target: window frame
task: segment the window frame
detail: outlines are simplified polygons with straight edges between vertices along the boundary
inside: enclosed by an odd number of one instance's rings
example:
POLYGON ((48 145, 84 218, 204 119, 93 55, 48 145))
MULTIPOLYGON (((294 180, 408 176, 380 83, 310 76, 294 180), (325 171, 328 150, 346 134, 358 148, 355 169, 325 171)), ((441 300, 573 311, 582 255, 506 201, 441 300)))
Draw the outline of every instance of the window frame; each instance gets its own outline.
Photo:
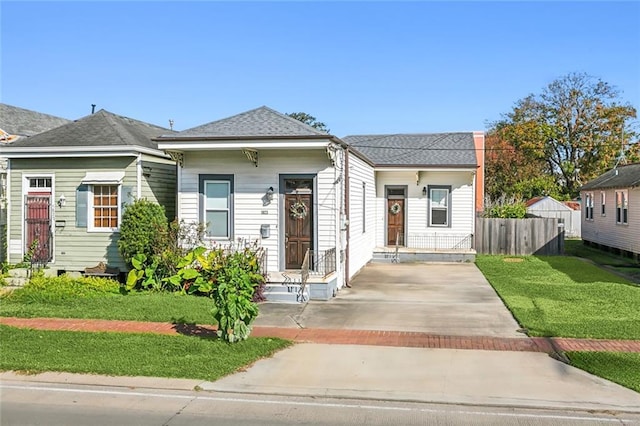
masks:
POLYGON ((624 189, 625 190, 615 190, 615 207, 616 213, 615 217, 617 225, 628 225, 628 190, 624 189))
POLYGON ((234 175, 230 174, 199 174, 199 220, 204 226, 204 233, 203 237, 208 240, 232 241, 234 238, 234 195, 235 191, 234 186, 234 175), (228 184, 228 194, 227 192, 228 206, 227 231, 228 235, 226 237, 209 235, 206 219, 206 212, 210 210, 213 211, 220 211, 220 209, 206 209, 206 194, 205 189, 207 183, 224 183, 228 184))
POLYGON ((586 221, 593 221, 594 200, 594 196, 593 192, 586 192, 585 195, 585 216, 584 216, 586 221))
MULTIPOLYGON (((428 195, 427 199, 428 207, 427 211, 428 217, 428 227, 443 228, 451 228, 452 226, 451 222, 452 214, 452 187, 449 185, 427 185, 428 195), (446 224, 433 224, 433 214, 434 206, 432 206, 432 190, 447 190, 446 201, 446 224)), ((437 208, 441 209, 439 206, 437 208)))
POLYGON ((605 191, 601 191, 600 193, 600 197, 601 211, 600 213, 602 217, 605 217, 606 215, 606 195, 605 191))
POLYGON ((102 183, 96 184, 87 184, 88 195, 87 206, 87 232, 106 233, 119 232, 122 219, 122 183, 102 183), (95 207, 95 187, 117 187, 117 193, 116 205, 117 215, 117 227, 99 227, 95 226, 95 207))

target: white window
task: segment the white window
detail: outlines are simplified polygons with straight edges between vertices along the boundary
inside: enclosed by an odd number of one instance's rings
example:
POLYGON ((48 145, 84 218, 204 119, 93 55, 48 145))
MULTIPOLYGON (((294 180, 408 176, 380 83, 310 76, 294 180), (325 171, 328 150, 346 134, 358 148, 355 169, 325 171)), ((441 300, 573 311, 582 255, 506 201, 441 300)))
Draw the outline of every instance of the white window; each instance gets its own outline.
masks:
POLYGON ((593 220, 593 210, 594 206, 593 193, 585 193, 585 219, 588 220, 593 220))
POLYGON ((435 186, 429 186, 429 226, 438 227, 450 227, 450 196, 451 188, 449 187, 435 186))
POLYGON ((106 184, 104 185, 89 185, 88 222, 88 230, 102 232, 100 231, 109 232, 118 231, 121 219, 120 198, 120 185, 112 184, 106 184))
POLYGON ((601 212, 601 216, 606 216, 606 196, 604 191, 601 191, 600 196, 601 212))
POLYGON ((616 201, 616 224, 628 224, 628 194, 627 190, 615 191, 616 201))
POLYGON ((233 175, 200 175, 201 213, 200 215, 201 221, 205 226, 205 233, 207 238, 226 239, 233 239, 233 175))

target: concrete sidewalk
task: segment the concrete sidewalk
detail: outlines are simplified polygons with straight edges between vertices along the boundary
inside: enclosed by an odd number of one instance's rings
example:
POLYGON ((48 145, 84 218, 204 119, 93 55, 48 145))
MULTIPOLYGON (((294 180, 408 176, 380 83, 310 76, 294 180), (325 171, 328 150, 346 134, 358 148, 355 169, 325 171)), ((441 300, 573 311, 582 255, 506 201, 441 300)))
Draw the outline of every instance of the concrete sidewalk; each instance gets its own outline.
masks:
POLYGON ((214 382, 185 379, 170 379, 146 377, 118 377, 51 372, 34 375, 25 375, 8 372, 0 372, 0 383, 22 382, 125 387, 129 389, 141 389, 196 390, 228 393, 289 396, 341 398, 452 404, 539 409, 564 409, 580 411, 620 413, 640 413, 640 394, 557 361, 542 353, 443 349, 432 349, 316 344, 298 344, 275 354, 272 358, 260 360, 247 369, 214 382))

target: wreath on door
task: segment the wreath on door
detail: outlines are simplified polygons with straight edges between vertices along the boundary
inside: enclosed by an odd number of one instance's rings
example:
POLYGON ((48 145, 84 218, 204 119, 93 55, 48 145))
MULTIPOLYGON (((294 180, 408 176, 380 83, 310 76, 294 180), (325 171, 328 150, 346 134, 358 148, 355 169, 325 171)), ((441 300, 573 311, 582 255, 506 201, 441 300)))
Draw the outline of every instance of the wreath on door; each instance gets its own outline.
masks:
POLYGON ((302 219, 306 217, 308 213, 308 209, 306 205, 301 201, 299 200, 291 205, 290 210, 291 217, 295 219, 302 219))
POLYGON ((396 215, 400 213, 401 209, 400 203, 396 202, 390 206, 390 213, 394 215, 396 215))

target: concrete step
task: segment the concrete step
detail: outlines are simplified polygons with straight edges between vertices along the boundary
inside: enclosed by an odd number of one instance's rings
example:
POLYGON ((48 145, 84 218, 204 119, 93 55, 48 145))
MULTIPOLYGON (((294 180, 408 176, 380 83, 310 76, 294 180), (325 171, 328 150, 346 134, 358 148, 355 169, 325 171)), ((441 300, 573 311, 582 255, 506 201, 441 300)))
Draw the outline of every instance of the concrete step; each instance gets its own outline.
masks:
POLYGON ((20 278, 27 278, 29 275, 29 270, 26 268, 15 268, 13 269, 9 269, 7 274, 11 277, 20 278))
POLYGON ((28 282, 28 278, 24 277, 18 277, 8 276, 10 277, 5 277, 4 280, 7 286, 12 287, 19 288, 17 287, 22 287, 28 282))
MULTIPOLYGON (((288 303, 302 303, 299 296, 300 284, 294 284, 284 285, 280 283, 267 283, 264 290, 264 295, 269 302, 288 303)), ((304 297, 305 301, 309 300, 308 287, 306 287, 304 297)))

